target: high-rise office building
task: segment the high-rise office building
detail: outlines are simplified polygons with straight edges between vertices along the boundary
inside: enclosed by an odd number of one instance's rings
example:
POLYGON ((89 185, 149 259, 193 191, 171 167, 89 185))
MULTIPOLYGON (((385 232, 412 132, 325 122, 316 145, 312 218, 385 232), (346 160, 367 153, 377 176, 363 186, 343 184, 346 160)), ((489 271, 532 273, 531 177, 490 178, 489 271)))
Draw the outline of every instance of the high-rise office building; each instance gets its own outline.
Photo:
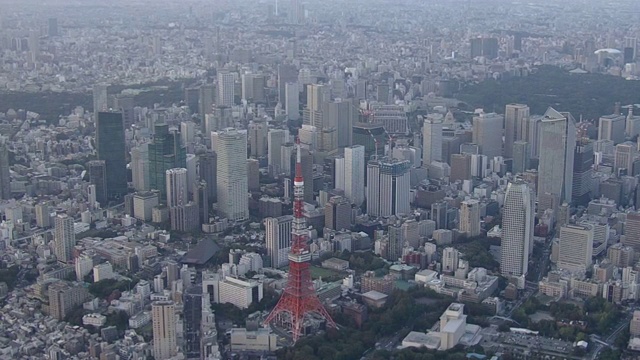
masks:
POLYGON ((231 107, 234 105, 235 89, 235 79, 234 74, 227 72, 219 72, 217 75, 217 88, 218 92, 216 105, 223 106, 231 107))
POLYGON ((288 134, 288 130, 282 129, 273 129, 268 131, 267 138, 267 154, 269 170, 271 175, 275 177, 283 172, 282 155, 282 145, 287 142, 288 134))
POLYGON ((336 134, 337 147, 340 148, 351 146, 353 142, 352 135, 353 124, 357 121, 357 112, 351 101, 343 100, 336 100, 324 103, 323 112, 323 123, 325 124, 325 128, 335 128, 336 134))
POLYGON ((613 114, 600 117, 599 121, 598 134, 598 140, 612 140, 614 145, 621 143, 625 140, 625 134, 626 116, 619 114, 613 114))
POLYGON ((150 190, 150 178, 149 155, 149 147, 146 143, 132 149, 131 150, 131 163, 130 165, 132 173, 132 178, 133 186, 136 191, 145 191, 150 190))
POLYGON ((288 255, 291 245, 292 232, 293 216, 289 215, 285 215, 277 218, 269 218, 265 219, 265 227, 267 256, 271 262, 271 267, 276 268, 280 268, 288 265, 288 255))
POLYGON ((209 202, 217 202, 217 155, 215 151, 208 151, 198 155, 199 176, 201 180, 205 181, 207 185, 208 198, 209 202))
POLYGON ((268 127, 266 122, 252 122, 249 126, 248 133, 249 137, 250 145, 251 156, 256 158, 261 157, 266 155, 267 151, 267 141, 268 127))
POLYGON ((640 213, 627 213, 626 218, 624 229, 624 238, 622 242, 625 246, 629 246, 633 248, 636 253, 640 251, 640 213))
POLYGON ((459 230, 463 233, 468 237, 474 237, 479 236, 481 232, 480 221, 480 204, 478 200, 472 199, 461 202, 459 230))
MULTIPOLYGON (((297 68, 293 65, 283 64, 279 64, 277 69, 278 75, 278 96, 279 102, 283 105, 285 110, 289 111, 288 107, 287 107, 289 103, 286 99, 286 84, 291 83, 297 83, 298 79, 298 72, 297 68)), ((291 89, 291 96, 293 96, 293 89, 291 89)))
POLYGON ((637 144, 632 142, 624 142, 616 145, 615 149, 614 158, 614 170, 615 174, 619 174, 620 170, 625 170, 627 174, 631 175, 633 171, 633 166, 634 162, 637 158, 637 144))
POLYGON ((107 187, 106 166, 105 161, 101 160, 92 160, 87 163, 87 168, 89 176, 89 182, 95 186, 95 200, 100 203, 103 207, 107 205, 107 187))
POLYGON ((134 109, 135 105, 134 98, 131 96, 120 95, 115 97, 114 102, 114 107, 115 111, 122 113, 123 120, 124 122, 125 128, 129 128, 130 126, 134 124, 135 118, 134 109))
POLYGON ((443 250, 442 261, 442 271, 446 273, 454 273, 458 268, 460 257, 459 251, 452 247, 448 247, 443 250))
POLYGON ((248 187, 249 192, 260 192, 260 173, 259 160, 251 158, 247 160, 247 165, 248 187))
POLYGON ((122 199, 128 191, 127 181, 125 135, 123 119, 121 113, 109 112, 99 112, 96 123, 96 139, 97 159, 105 161, 106 173, 106 186, 108 199, 122 199))
POLYGON ((78 283, 73 284, 68 282, 58 281, 50 285, 48 289, 49 307, 49 312, 51 316, 61 321, 73 310, 84 302, 90 297, 87 289, 82 284, 78 283))
POLYGON ((166 171, 166 179, 167 205, 169 208, 183 206, 187 204, 188 200, 188 193, 189 185, 187 181, 187 169, 183 168, 174 168, 166 171))
POLYGON ((531 115, 530 117, 521 123, 522 125, 520 128, 520 140, 528 142, 530 148, 531 158, 539 158, 539 139, 541 130, 542 120, 543 116, 537 115, 531 115))
POLYGON ((58 22, 57 18, 49 18, 48 21, 48 36, 50 37, 54 37, 59 35, 58 22))
POLYGON ((252 100, 253 103, 259 103, 265 101, 265 94, 266 80, 264 74, 243 74, 241 81, 242 99, 247 100, 252 100))
POLYGON ((407 134, 409 130, 409 126, 407 114, 403 105, 397 105, 372 105, 371 109, 372 113, 372 118, 371 123, 382 125, 385 131, 389 134, 407 134))
POLYGON ((433 161, 443 161, 442 152, 443 134, 442 130, 443 124, 443 117, 438 114, 431 114, 424 118, 422 136, 423 134, 423 142, 422 146, 423 156, 422 155, 423 163, 423 167, 428 168, 433 161))
POLYGON ((476 38, 472 38, 470 41, 470 54, 471 58, 482 56, 489 59, 494 59, 498 57, 499 44, 497 38, 491 38, 480 37, 476 38))
POLYGON ((8 145, 8 141, 6 137, 0 136, 0 200, 7 200, 12 198, 10 172, 9 156, 8 145))
POLYGON ((284 85, 285 92, 284 103, 282 99, 281 100, 282 105, 286 111, 287 116, 289 120, 295 121, 300 119, 299 98, 299 90, 297 82, 291 82, 284 85))
POLYGON ((482 113, 473 117, 473 142, 479 146, 480 154, 484 155, 491 159, 494 157, 502 155, 502 138, 504 117, 495 113, 482 113))
POLYGON ((331 126, 328 121, 325 123, 323 115, 324 103, 330 100, 330 89, 328 86, 320 84, 311 84, 307 86, 307 104, 303 112, 303 124, 314 126, 317 130, 318 135, 317 144, 318 149, 322 151, 330 151, 335 149, 333 148, 326 148, 329 147, 337 147, 337 139, 332 139, 331 137, 336 135, 335 132, 335 127, 331 126))
MULTIPOLYGON (((556 203, 561 202, 571 203, 573 179, 574 151, 576 144, 576 139, 575 122, 572 116, 567 113, 561 113, 552 108, 549 108, 542 119, 540 137, 540 151, 538 173, 538 180, 537 191, 539 195, 547 193, 555 197, 556 203)), ((540 204, 537 209, 541 211, 540 204)))
POLYGON ((55 217, 54 224, 54 253, 58 261, 66 263, 69 263, 73 261, 73 257, 72 253, 76 242, 74 228, 74 219, 66 214, 59 214, 55 217))
POLYGON ((154 141, 148 145, 149 173, 150 179, 149 188, 160 191, 160 196, 161 202, 166 203, 166 171, 175 168, 186 168, 186 149, 182 145, 180 136, 176 129, 169 129, 168 124, 157 124, 155 127, 154 141))
POLYGON ((212 84, 205 84, 199 87, 199 100, 198 102, 199 110, 198 110, 201 121, 201 130, 205 132, 205 115, 213 112, 213 105, 215 102, 215 86, 212 84))
POLYGON ((509 182, 505 196, 502 223, 501 262, 501 275, 508 277, 521 277, 527 274, 528 270, 528 263, 534 231, 534 220, 535 212, 533 195, 526 182, 509 182))
POLYGON ((365 201, 365 188, 364 184, 365 176, 365 151, 364 146, 360 145, 345 147, 344 160, 344 179, 345 177, 344 184, 345 196, 355 205, 359 206, 365 201))
POLYGON ((523 173, 530 168, 530 147, 528 142, 518 140, 513 143, 512 150, 512 156, 513 160, 512 165, 512 173, 515 174, 523 173))
POLYGON ((367 166, 367 187, 366 191, 367 209, 367 213, 372 216, 387 216, 403 214, 409 214, 410 210, 410 175, 409 170, 411 166, 410 162, 406 160, 402 161, 395 159, 384 158, 379 160, 370 160, 367 166))
POLYGON ((177 355, 177 331, 176 327, 177 321, 175 310, 175 305, 173 301, 157 301, 152 304, 153 349, 154 358, 159 360, 172 358, 177 355))
POLYGON ((347 230, 351 228, 351 205, 349 201, 343 197, 339 196, 332 196, 326 204, 324 208, 325 220, 325 228, 328 228, 332 230, 347 230))
POLYGON ((557 265, 559 268, 571 271, 586 271, 592 265, 592 258, 594 234, 594 227, 590 224, 583 223, 574 225, 565 225, 560 228, 559 244, 559 248, 557 265))
POLYGON ((576 204, 586 206, 591 199, 592 191, 594 187, 593 169, 594 159, 593 141, 587 138, 583 138, 578 140, 574 151, 572 199, 576 204))
POLYGON ((504 154, 505 158, 512 158, 514 150, 514 142, 522 139, 522 130, 521 126, 528 121, 530 114, 530 110, 527 105, 519 104, 507 104, 505 110, 505 127, 504 154))
POLYGON ((451 154, 451 167, 450 182, 462 181, 471 179, 471 154, 451 154))
POLYGON ((109 111, 108 100, 108 90, 109 84, 97 84, 93 86, 93 106, 94 120, 98 121, 97 120, 98 113, 100 112, 109 111))
POLYGON ((227 129, 218 134, 217 155, 217 186, 218 208, 219 212, 232 221, 244 219, 248 219, 249 215, 248 206, 248 190, 247 163, 247 140, 246 135, 233 129, 227 129))
POLYGON ((36 226, 43 228, 48 228, 51 226, 51 222, 50 209, 48 203, 39 203, 35 205, 36 221, 36 226))
POLYGON ((209 195, 208 187, 207 182, 202 180, 197 180, 193 188, 194 190, 193 194, 194 202, 198 209, 200 219, 199 224, 205 224, 209 222, 209 208, 210 201, 208 197, 209 195))

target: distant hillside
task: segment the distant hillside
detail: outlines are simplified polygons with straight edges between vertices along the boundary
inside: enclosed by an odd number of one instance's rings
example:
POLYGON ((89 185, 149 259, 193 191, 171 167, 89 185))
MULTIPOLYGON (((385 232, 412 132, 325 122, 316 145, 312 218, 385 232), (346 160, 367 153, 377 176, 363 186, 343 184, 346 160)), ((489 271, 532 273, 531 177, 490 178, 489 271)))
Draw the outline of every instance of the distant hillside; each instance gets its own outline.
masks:
POLYGON ((623 105, 640 103, 640 81, 629 81, 619 77, 599 74, 570 74, 567 70, 551 66, 540 66, 535 73, 527 77, 514 77, 499 81, 487 80, 481 83, 469 85, 463 88, 456 97, 466 102, 472 107, 483 108, 487 111, 494 111, 503 114, 505 105, 511 103, 521 103, 529 105, 532 114, 543 114, 550 105, 560 111, 570 111, 577 120, 581 115, 586 119, 596 119, 603 115, 613 113, 614 103, 618 101, 623 105))

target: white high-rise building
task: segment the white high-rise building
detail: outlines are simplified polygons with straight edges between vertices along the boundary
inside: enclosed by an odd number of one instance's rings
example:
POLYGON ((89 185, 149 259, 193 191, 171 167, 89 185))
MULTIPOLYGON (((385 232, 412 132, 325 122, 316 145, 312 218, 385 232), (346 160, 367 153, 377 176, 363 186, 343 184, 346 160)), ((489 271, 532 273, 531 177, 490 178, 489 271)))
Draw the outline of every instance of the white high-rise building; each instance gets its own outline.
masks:
POLYGON ((248 132, 250 144, 251 156, 256 158, 263 157, 268 150, 267 138, 268 132, 268 127, 266 122, 252 122, 249 126, 248 132))
POLYGON ((423 167, 427 168, 434 161, 442 161, 442 141, 443 137, 442 133, 443 123, 443 117, 439 114, 430 114, 424 119, 423 128, 423 167))
POLYGON ((97 119, 98 112, 104 111, 108 111, 108 90, 109 84, 97 84, 93 86, 93 107, 94 119, 97 119))
MULTIPOLYGON (((575 122, 572 116, 567 113, 561 113, 550 107, 546 112, 541 123, 537 194, 539 195, 552 194, 557 204, 564 202, 570 203, 572 194, 574 152, 576 144, 576 137, 575 122)), ((538 207, 538 212, 546 210, 538 207)))
POLYGON ((173 301, 155 301, 152 305, 153 342, 154 358, 160 360, 169 359, 177 355, 177 332, 176 325, 177 321, 175 311, 175 305, 173 301))
POLYGON ((473 117, 473 142, 479 146, 480 150, 480 154, 487 156, 490 159, 502 155, 502 138, 504 117, 495 113, 481 113, 473 117))
POLYGON ((367 166, 367 186, 366 190, 367 198, 367 213, 372 216, 389 216, 410 213, 410 171, 411 163, 406 160, 402 161, 395 159, 370 160, 367 166))
POLYGON ((241 133, 233 129, 226 129, 218 133, 216 150, 218 155, 217 168, 217 183, 218 211, 225 217, 232 221, 244 219, 248 219, 249 215, 248 204, 248 185, 247 162, 247 139, 246 134, 241 133))
POLYGON ((479 236, 481 231, 480 224, 480 204, 478 200, 472 199, 461 202, 459 229, 463 233, 468 237, 472 237, 479 236))
POLYGON ((621 143, 625 140, 625 129, 627 121, 625 116, 620 114, 613 114, 600 117, 599 121, 598 136, 598 140, 612 140, 614 145, 621 143))
POLYGON ((235 87, 235 78, 234 74, 227 72, 222 71, 217 74, 218 85, 217 87, 218 93, 217 106, 223 106, 231 107, 234 105, 235 87))
POLYGON ((558 259, 557 267, 571 271, 585 271, 591 266, 592 262, 594 231, 594 226, 591 224, 584 223, 577 225, 565 225, 560 228, 558 259))
POLYGON ((281 156, 282 152, 281 146, 288 141, 288 130, 282 129, 273 129, 268 131, 267 138, 267 153, 268 165, 273 176, 275 177, 283 171, 282 160, 281 156))
POLYGON ((182 144, 186 146, 187 145, 193 143, 195 136, 195 123, 192 121, 185 121, 180 123, 180 132, 182 143, 182 144))
POLYGON ((136 191, 146 191, 150 189, 150 172, 149 163, 148 144, 144 144, 131 149, 131 165, 133 185, 136 191))
POLYGON ((280 268, 288 265, 288 255, 291 245, 293 216, 289 215, 285 215, 277 218, 269 218, 265 219, 266 237, 266 242, 267 256, 271 259, 271 268, 280 268))
POLYGON ((188 192, 187 169, 183 168, 174 168, 166 171, 166 179, 167 205, 169 208, 187 205, 188 200, 188 192))
POLYGON ((345 153, 344 158, 344 184, 345 196, 354 204, 359 206, 364 202, 365 198, 364 175, 365 177, 365 148, 360 144, 344 148, 345 153))
POLYGON ((531 191, 526 183, 518 181, 509 183, 505 196, 502 223, 501 262, 501 275, 508 277, 523 278, 527 273, 529 256, 533 240, 534 226, 534 199, 531 191))
POLYGON ((289 120, 296 120, 300 119, 299 98, 299 89, 297 83, 285 83, 285 103, 281 105, 283 105, 286 111, 286 114, 289 120))
POLYGON ((76 242, 75 240, 74 223, 74 219, 66 214, 58 214, 55 218, 54 225, 55 223, 54 234, 54 253, 58 261, 68 263, 73 261, 72 252, 76 242))
POLYGON ((454 273, 458 268, 460 254, 456 248, 448 247, 443 250, 442 261, 442 271, 449 273, 454 273))

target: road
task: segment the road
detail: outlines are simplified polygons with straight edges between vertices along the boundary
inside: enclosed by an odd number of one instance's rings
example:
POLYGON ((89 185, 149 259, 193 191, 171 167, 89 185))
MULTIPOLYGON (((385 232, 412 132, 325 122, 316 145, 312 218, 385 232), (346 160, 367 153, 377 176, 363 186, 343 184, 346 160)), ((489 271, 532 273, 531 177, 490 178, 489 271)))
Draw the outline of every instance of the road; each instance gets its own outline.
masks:
MULTIPOLYGON (((612 333, 604 340, 605 343, 612 344, 623 330, 628 327, 633 314, 629 313, 619 321, 617 325, 614 329, 612 333)), ((604 345, 598 343, 592 355, 591 359, 596 360, 599 354, 603 349, 604 345)), ((611 346, 613 345, 608 345, 611 346)))
POLYGON ((401 339, 405 337, 411 329, 410 327, 404 327, 392 335, 381 339, 375 344, 375 347, 367 349, 362 356, 363 359, 369 358, 372 353, 376 350, 383 350, 392 351, 396 348, 398 343, 401 339))

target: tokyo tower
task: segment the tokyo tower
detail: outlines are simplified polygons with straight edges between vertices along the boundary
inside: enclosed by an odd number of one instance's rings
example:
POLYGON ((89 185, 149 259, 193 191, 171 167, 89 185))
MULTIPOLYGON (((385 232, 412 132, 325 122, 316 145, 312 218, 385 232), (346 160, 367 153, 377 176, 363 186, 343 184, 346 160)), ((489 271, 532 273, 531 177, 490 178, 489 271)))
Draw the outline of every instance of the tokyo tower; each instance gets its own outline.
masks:
POLYGON ((306 317, 313 312, 326 320, 326 325, 336 329, 336 325, 320 301, 315 291, 310 272, 310 265, 311 255, 308 248, 306 232, 306 222, 303 215, 304 191, 304 180, 302 174, 300 141, 296 139, 297 154, 294 183, 294 200, 293 209, 294 217, 292 227, 292 242, 289 256, 289 274, 286 286, 281 298, 264 322, 266 325, 277 319, 289 323, 291 328, 294 343, 303 335, 303 324, 306 317))

